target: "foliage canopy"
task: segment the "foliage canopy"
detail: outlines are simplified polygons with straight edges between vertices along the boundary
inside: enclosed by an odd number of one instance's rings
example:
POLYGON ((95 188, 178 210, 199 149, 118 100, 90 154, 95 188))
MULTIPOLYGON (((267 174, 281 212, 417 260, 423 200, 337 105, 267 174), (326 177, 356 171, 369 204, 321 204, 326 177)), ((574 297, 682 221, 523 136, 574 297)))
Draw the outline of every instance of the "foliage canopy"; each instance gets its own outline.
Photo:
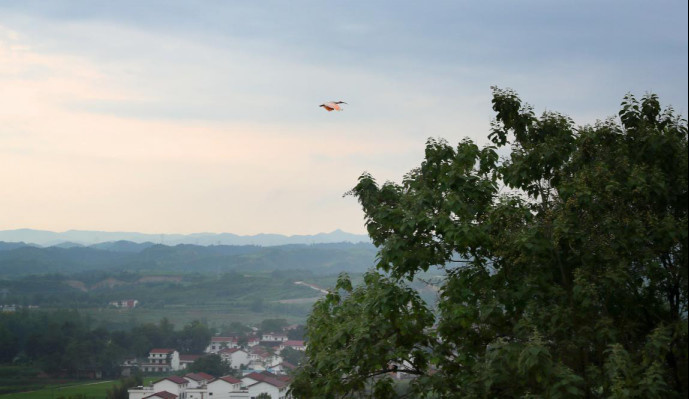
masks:
POLYGON ((618 120, 610 118, 590 126, 576 127, 571 119, 553 111, 538 116, 513 91, 493 88, 493 108, 496 113, 489 138, 494 145, 481 148, 466 138, 455 149, 442 140, 428 139, 423 164, 406 175, 401 184, 387 182, 380 186, 370 174, 363 174, 351 193, 359 199, 365 213, 367 230, 378 250, 377 270, 368 272, 362 285, 354 288, 346 275, 342 275, 335 289, 316 303, 307 323, 308 354, 291 388, 295 397, 397 397, 389 373, 400 370, 415 376, 408 392, 409 397, 463 397, 622 398, 687 397, 687 123, 668 108, 662 110, 657 95, 649 94, 638 100, 630 93, 624 98, 618 120), (438 290, 437 309, 430 309, 407 284, 422 272, 436 269, 444 275, 438 290), (501 161, 496 149, 510 144, 510 155, 501 161))

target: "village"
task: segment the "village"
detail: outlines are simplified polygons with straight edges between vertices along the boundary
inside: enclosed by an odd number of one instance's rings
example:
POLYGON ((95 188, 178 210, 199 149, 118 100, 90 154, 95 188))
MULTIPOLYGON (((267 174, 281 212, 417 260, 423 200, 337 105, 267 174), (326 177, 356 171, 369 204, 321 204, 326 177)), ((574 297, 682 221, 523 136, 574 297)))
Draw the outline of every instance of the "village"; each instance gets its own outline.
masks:
POLYGON ((307 346, 303 340, 289 340, 286 331, 295 326, 289 326, 282 332, 276 333, 272 332, 247 337, 229 336, 213 336, 203 354, 180 354, 175 348, 154 348, 150 350, 148 358, 142 360, 134 359, 127 359, 122 366, 123 374, 128 375, 138 368, 139 372, 160 374, 161 378, 146 386, 139 386, 128 389, 129 399, 250 399, 262 398, 283 399, 289 398, 290 372, 297 366, 284 360, 281 354, 286 348, 304 352, 307 346), (233 375, 215 376, 202 372, 191 372, 179 375, 198 359, 210 355, 217 355, 233 369, 233 375))

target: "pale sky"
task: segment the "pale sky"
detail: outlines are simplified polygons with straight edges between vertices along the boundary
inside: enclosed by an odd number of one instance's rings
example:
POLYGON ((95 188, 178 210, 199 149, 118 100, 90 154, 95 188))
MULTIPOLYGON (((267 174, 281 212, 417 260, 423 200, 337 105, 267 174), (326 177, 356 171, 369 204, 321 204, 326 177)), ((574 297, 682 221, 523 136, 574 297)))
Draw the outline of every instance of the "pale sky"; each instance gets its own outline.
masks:
POLYGON ((72 229, 158 233, 206 232, 312 234, 340 229, 354 233, 364 233, 363 215, 355 198, 342 196, 365 170, 381 181, 398 180, 422 161, 426 138, 441 137, 455 144, 466 136, 484 145, 492 117, 490 85, 513 88, 540 113, 547 109, 569 114, 580 125, 616 114, 624 93, 657 92, 662 102, 687 116, 687 1, 330 1, 26 1, 0 1, 0 230, 28 228, 62 231, 72 229), (330 100, 343 100, 349 104, 344 112, 326 112, 317 105, 330 100))

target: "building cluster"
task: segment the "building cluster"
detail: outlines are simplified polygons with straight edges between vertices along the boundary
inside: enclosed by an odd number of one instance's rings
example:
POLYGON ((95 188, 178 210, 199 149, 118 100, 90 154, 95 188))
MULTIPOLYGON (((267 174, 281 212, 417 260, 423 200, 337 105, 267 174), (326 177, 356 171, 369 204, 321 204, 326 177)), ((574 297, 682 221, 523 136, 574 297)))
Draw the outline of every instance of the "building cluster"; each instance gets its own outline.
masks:
POLYGON ((168 376, 154 382, 149 386, 140 386, 128 389, 129 399, 254 399, 262 394, 268 394, 271 399, 289 399, 289 377, 285 375, 278 375, 265 371, 260 372, 252 372, 239 378, 231 376, 215 377, 205 373, 190 373, 183 376, 168 376))
POLYGON ((134 367, 145 373, 172 373, 186 369, 200 357, 215 353, 242 377, 224 376, 216 378, 204 373, 189 373, 183 377, 173 376, 163 378, 150 385, 129 389, 129 399, 252 399, 265 392, 273 399, 287 398, 289 384, 289 372, 296 367, 283 359, 280 353, 287 348, 303 351, 307 348, 305 342, 300 340, 289 340, 285 333, 265 333, 259 336, 242 337, 232 336, 213 336, 203 354, 180 354, 177 350, 170 348, 155 348, 150 350, 148 358, 143 360, 129 359, 122 366, 124 374, 129 374, 134 367))
POLYGON ((118 300, 109 302, 109 306, 117 308, 122 309, 134 309, 139 303, 139 301, 135 299, 125 299, 121 300, 118 300))
POLYGON ((5 313, 14 313, 22 309, 36 309, 40 307, 36 305, 34 305, 24 306, 15 304, 0 304, 0 312, 5 313))

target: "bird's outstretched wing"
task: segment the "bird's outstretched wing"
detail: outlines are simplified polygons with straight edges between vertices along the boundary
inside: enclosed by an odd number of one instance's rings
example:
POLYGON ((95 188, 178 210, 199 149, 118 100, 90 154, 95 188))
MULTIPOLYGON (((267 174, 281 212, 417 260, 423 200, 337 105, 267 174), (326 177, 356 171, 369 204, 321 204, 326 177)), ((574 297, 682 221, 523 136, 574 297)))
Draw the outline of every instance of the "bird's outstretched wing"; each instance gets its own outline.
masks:
POLYGON ((334 111, 332 110, 342 111, 343 109, 341 105, 339 104, 348 104, 342 101, 331 101, 320 105, 320 107, 322 107, 328 111, 334 111))

